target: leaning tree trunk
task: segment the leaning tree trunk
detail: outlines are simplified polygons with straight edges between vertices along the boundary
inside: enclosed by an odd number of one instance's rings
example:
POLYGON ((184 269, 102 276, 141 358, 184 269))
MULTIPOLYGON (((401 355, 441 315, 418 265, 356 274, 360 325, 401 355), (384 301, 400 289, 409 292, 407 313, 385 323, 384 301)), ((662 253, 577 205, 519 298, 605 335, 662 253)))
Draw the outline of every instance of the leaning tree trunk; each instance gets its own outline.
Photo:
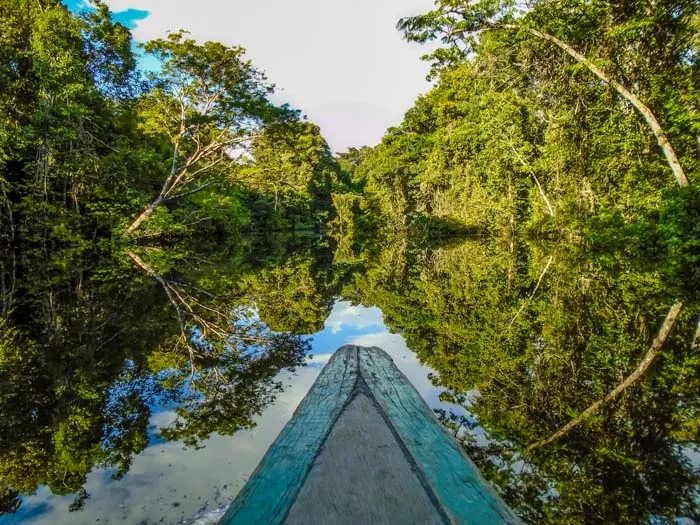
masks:
POLYGON ((152 214, 162 203, 165 199, 168 192, 172 190, 174 182, 181 177, 176 177, 178 170, 177 165, 179 149, 176 142, 173 152, 170 171, 165 181, 159 194, 153 202, 147 206, 141 214, 132 222, 123 235, 126 236, 132 234, 135 230, 139 228, 142 223, 149 218, 152 214))
POLYGON ((691 343, 691 349, 694 351, 700 351, 700 319, 699 317, 696 327, 696 329, 693 340, 691 343))
POLYGON ((629 376, 603 398, 592 404, 578 416, 572 420, 559 430, 547 438, 532 444, 528 446, 527 450, 530 451, 550 443, 567 434, 582 423, 587 418, 604 406, 613 401, 629 387, 638 381, 655 361, 658 356, 659 351, 667 339, 683 306, 680 302, 673 305, 669 311, 657 335, 648 351, 633 373, 629 376))
POLYGON ((163 201, 162 195, 160 196, 146 207, 144 211, 133 221, 126 231, 126 235, 133 233, 137 229, 138 229, 143 222, 150 217, 150 216, 163 201))
MULTIPOLYGON (((584 65, 599 78, 611 86, 622 96, 639 111, 651 129, 657 140, 677 181, 680 186, 689 186, 689 181, 667 136, 654 114, 639 98, 584 56, 572 47, 556 37, 550 34, 530 28, 523 28, 533 35, 551 42, 562 49, 576 60, 584 65)), ((523 29, 522 26, 514 24, 503 24, 494 26, 510 29, 523 29)))

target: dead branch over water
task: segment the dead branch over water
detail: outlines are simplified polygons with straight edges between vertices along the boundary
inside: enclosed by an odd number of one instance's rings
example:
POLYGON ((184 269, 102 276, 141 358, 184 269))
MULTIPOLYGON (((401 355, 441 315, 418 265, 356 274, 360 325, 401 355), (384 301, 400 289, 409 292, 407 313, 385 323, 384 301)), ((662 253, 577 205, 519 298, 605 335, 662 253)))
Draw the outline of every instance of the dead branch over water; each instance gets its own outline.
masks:
POLYGON ((683 304, 679 302, 673 305, 669 311, 657 335, 648 351, 634 372, 631 374, 606 396, 591 405, 579 415, 559 430, 546 439, 539 441, 528 446, 527 450, 530 451, 548 444, 567 434, 572 430, 578 426, 587 418, 604 406, 612 402, 618 397, 628 388, 639 380, 646 372, 656 359, 659 351, 667 339, 682 308, 683 304))

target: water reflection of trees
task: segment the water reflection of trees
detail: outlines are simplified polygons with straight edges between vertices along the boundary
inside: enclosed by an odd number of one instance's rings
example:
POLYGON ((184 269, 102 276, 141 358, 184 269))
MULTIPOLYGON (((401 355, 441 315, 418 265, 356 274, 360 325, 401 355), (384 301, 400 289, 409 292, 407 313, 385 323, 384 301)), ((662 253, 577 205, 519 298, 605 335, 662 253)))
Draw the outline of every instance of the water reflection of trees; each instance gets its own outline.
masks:
MULTIPOLYGON (((142 265, 121 253, 97 259, 80 253, 58 252, 47 259, 40 253, 20 253, 16 291, 5 285, 1 304, 9 306, 0 323, 0 513, 17 511, 22 493, 32 493, 39 485, 47 485, 54 494, 77 494, 72 509, 78 510, 88 496, 83 489, 87 474, 95 467, 111 468, 116 479, 128 472, 134 455, 149 445, 148 422, 154 410, 173 409, 176 416, 172 424, 160 430, 161 437, 194 445, 214 432, 228 434, 254 426, 254 419, 283 389, 277 373, 303 365, 310 344, 298 335, 272 331, 253 309, 248 290, 240 286, 244 276, 260 270, 243 251, 210 256, 173 248, 168 251, 148 249, 136 256, 142 265)), ((8 264, 2 265, 3 282, 8 282, 8 264)))
POLYGON ((627 257, 617 250, 595 252, 576 246, 480 239, 426 247, 404 237, 363 247, 344 245, 342 257, 323 244, 296 239, 280 243, 255 238, 227 251, 147 248, 99 259, 62 251, 49 260, 26 252, 0 266, 5 283, 1 305, 7 305, 0 336, 0 500, 4 512, 14 511, 21 495, 47 484, 55 494, 76 494, 75 509, 83 503, 86 474, 96 467, 112 467, 116 478, 128 472, 133 456, 148 445, 148 420, 157 405, 166 405, 176 412, 173 424, 161 431, 163 438, 197 445, 212 433, 232 434, 254 424, 254 419, 281 390, 277 372, 301 365, 308 346, 299 335, 320 330, 337 296, 381 307, 388 327, 402 334, 421 360, 437 370, 433 382, 444 389, 443 399, 468 406, 471 417, 442 414, 484 473, 525 520, 534 523, 646 523, 651 519, 699 518, 694 499, 699 477, 682 452, 699 442, 698 404, 700 356, 692 348, 700 308, 687 263, 627 257), (682 303, 671 331, 639 378, 555 440, 541 443, 616 389, 640 366, 672 304, 682 303))
POLYGON ((696 287, 667 273, 665 264, 634 261, 615 251, 593 255, 573 246, 526 244, 514 247, 496 240, 474 240, 455 247, 425 251, 398 250, 391 246, 381 259, 393 262, 372 267, 359 280, 363 303, 380 305, 391 328, 403 334, 419 358, 437 371, 433 383, 444 388, 443 399, 468 406, 475 419, 443 414, 443 420, 455 429, 480 468, 527 521, 535 523, 648 523, 651 517, 670 520, 682 515, 697 520, 696 487, 700 479, 680 449, 698 443, 699 357, 692 349, 699 309, 696 287), (676 324, 653 355, 648 352, 666 316, 673 316, 676 324), (607 400, 588 419, 575 419, 600 400, 607 400), (487 431, 488 440, 478 439, 477 424, 487 431), (611 399, 605 397, 623 385, 624 389, 611 399), (624 382, 638 372, 637 382, 624 382), (642 359, 653 356, 651 366, 642 359))

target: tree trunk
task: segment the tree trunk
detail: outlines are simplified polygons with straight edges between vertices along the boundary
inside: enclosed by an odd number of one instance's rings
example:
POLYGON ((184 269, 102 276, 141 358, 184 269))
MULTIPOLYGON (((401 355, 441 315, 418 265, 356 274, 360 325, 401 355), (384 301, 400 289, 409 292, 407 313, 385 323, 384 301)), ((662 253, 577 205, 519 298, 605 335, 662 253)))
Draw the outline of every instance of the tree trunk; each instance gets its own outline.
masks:
POLYGON ((13 212, 11 203, 9 197, 6 192, 0 180, 0 191, 2 191, 2 198, 6 206, 8 217, 10 236, 10 240, 14 242, 15 236, 15 229, 13 212))
POLYGON ((550 256, 546 265, 544 269, 540 275, 535 287, 526 301, 517 312, 510 322, 507 328, 503 333, 507 333, 528 304, 534 297, 551 265, 554 260, 554 255, 550 256))
MULTIPOLYGON (((3 318, 8 313, 10 300, 9 299, 9 294, 7 294, 5 278, 5 270, 4 263, 0 260, 0 299, 2 299, 2 307, 0 310, 0 314, 3 318)), ((0 323, 2 322, 0 319, 0 323)))
POLYGON ((655 136, 679 185, 688 187, 689 181, 677 157, 676 153, 663 129, 653 113, 638 97, 612 78, 584 56, 569 45, 550 34, 530 28, 524 28, 516 24, 504 24, 493 26, 517 30, 524 29, 533 35, 551 42, 558 46, 580 63, 584 64, 595 75, 613 88, 640 112, 655 136))
POLYGON ((133 221, 126 231, 126 235, 133 233, 144 221, 150 217, 150 216, 155 210, 163 201, 162 196, 159 196, 155 201, 146 207, 144 211, 133 221))
POLYGON ((565 435, 578 426, 588 417, 599 410, 602 407, 613 401, 629 387, 635 383, 641 378, 656 359, 659 351, 665 342, 682 308, 682 303, 676 303, 670 309, 659 331, 650 348, 634 372, 603 398, 590 405, 586 410, 548 438, 532 444, 526 449, 529 451, 548 444, 565 435))
POLYGON ((508 143, 516 157, 529 173, 534 180, 541 196, 548 210, 548 212, 551 217, 555 217, 555 212, 540 183, 534 171, 528 164, 520 155, 512 142, 508 139, 508 143))
POLYGON ((155 210, 166 198, 169 192, 174 188, 177 181, 176 176, 178 172, 177 166, 178 154, 179 151, 178 144, 175 144, 172 157, 170 172, 162 187, 162 188, 157 198, 149 205, 143 211, 131 224, 123 235, 129 235, 135 231, 155 210))
MULTIPOLYGON (((182 311, 176 300, 171 292, 168 282, 164 279, 148 265, 136 254, 130 251, 126 253, 132 260, 138 266, 143 270, 151 277, 155 279, 163 288, 169 300, 176 312, 182 336, 186 338, 185 324, 182 311)), ((146 212, 144 211, 143 216, 146 212)))

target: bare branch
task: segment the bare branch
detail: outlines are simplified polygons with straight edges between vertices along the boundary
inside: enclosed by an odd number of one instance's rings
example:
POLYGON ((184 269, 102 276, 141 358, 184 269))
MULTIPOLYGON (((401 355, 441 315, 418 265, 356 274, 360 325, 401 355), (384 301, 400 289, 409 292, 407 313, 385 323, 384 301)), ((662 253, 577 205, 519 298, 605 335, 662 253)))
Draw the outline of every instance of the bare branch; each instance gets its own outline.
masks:
MULTIPOLYGON (((660 123, 651 110, 637 96, 624 86, 615 80, 607 73, 601 69, 574 48, 551 34, 531 28, 524 27, 518 24, 501 24, 497 22, 490 22, 486 21, 484 29, 507 29, 519 31, 523 30, 537 37, 553 43, 579 62, 587 67, 592 73, 614 89, 637 109, 647 123, 656 138, 677 181, 680 186, 689 186, 689 181, 681 165, 676 153, 660 123)), ((444 31, 449 39, 458 34, 474 32, 473 28, 444 31)))
POLYGON ((522 157, 517 150, 511 140, 505 139, 516 157, 519 161, 525 168, 534 180, 541 196, 546 205, 548 209, 549 215, 553 217, 555 216, 555 212, 546 195, 534 171, 526 161, 522 157))
POLYGON ((527 300, 521 307, 516 314, 511 320, 506 330, 506 332, 510 329, 520 315, 527 305, 534 297, 542 281, 550 266, 554 260, 554 256, 550 256, 548 261, 544 269, 540 275, 535 287, 531 293, 527 300))
POLYGON ((633 373, 631 374, 608 394, 603 398, 597 401, 591 405, 579 415, 549 437, 545 439, 532 444, 526 449, 529 451, 544 446, 567 434, 572 430, 578 426, 587 418, 604 406, 612 402, 628 388, 640 379, 654 362, 658 356, 658 352, 666 341, 683 306, 680 302, 673 305, 669 311, 657 335, 648 351, 633 373))
POLYGON ((173 195, 167 198, 166 201, 169 201, 185 197, 194 194, 207 188, 213 185, 218 183, 218 181, 211 181, 196 188, 192 190, 186 192, 173 195))
POLYGON ((154 278, 164 289, 169 300, 175 309, 177 314, 180 329, 182 336, 186 338, 185 324, 183 318, 182 310, 175 300, 170 291, 170 288, 167 282, 149 266, 136 254, 130 251, 126 253, 134 262, 150 276, 154 278))
POLYGON ((696 351, 700 351, 700 317, 697 322, 694 338, 691 344, 691 350, 696 351))

